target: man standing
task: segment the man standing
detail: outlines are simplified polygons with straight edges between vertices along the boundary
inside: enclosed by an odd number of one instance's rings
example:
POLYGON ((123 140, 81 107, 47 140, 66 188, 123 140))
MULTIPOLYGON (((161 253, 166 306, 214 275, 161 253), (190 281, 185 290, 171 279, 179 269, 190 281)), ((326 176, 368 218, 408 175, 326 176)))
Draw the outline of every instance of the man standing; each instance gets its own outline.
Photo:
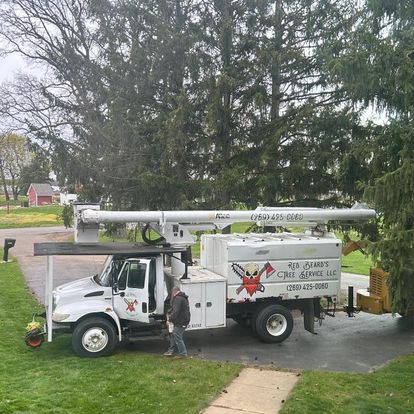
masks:
POLYGON ((170 345, 168 349, 164 354, 164 356, 173 356, 176 351, 180 357, 187 357, 187 350, 183 338, 184 332, 190 320, 190 311, 189 307, 188 296, 177 287, 173 287, 171 295, 171 313, 169 317, 169 324, 173 324, 173 329, 170 335, 170 345))

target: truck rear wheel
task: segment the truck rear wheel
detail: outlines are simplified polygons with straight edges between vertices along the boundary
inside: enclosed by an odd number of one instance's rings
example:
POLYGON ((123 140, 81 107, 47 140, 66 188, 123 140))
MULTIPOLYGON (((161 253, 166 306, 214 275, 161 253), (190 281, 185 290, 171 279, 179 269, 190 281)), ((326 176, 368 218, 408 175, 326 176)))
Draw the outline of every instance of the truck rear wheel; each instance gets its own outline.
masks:
POLYGON ((289 337, 293 328, 293 318, 291 312, 283 306, 274 304, 275 305, 269 305, 259 310, 252 322, 253 328, 253 332, 261 341, 269 343, 280 343, 289 337))
POLYGON ((112 353, 116 346, 116 332, 115 328, 111 322, 103 318, 96 317, 92 317, 83 320, 78 323, 73 332, 72 339, 72 346, 75 353, 82 357, 97 357, 106 356, 112 353))

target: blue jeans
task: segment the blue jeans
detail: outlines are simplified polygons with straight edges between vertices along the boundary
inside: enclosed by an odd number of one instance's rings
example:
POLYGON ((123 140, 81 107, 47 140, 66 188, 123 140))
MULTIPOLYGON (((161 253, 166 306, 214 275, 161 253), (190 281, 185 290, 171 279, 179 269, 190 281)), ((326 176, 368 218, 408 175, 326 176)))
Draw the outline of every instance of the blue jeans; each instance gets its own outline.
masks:
POLYGON ((185 344, 183 340, 183 335, 185 331, 185 328, 181 326, 176 326, 174 325, 173 331, 170 335, 170 345, 167 351, 172 353, 177 351, 179 355, 183 356, 187 356, 187 350, 185 344))

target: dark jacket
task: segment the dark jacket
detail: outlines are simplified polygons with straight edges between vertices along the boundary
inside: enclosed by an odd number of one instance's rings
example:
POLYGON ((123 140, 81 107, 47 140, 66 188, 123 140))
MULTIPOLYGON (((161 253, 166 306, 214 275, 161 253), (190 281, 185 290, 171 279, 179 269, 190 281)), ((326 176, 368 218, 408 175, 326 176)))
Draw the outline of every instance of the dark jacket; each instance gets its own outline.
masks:
POLYGON ((171 307, 172 307, 171 311, 170 318, 169 318, 174 325, 186 327, 190 320, 190 311, 189 307, 188 296, 183 292, 179 292, 176 296, 172 298, 171 303, 171 307))

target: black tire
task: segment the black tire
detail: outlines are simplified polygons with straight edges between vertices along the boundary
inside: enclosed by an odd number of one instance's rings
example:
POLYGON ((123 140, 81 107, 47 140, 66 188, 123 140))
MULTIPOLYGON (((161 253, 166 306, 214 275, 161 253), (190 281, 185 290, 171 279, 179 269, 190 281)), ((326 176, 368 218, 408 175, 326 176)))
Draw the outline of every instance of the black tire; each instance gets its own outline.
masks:
POLYGON ((268 305, 258 310, 252 323, 252 330, 254 335, 264 342, 269 343, 280 343, 289 337, 293 328, 293 318, 291 312, 283 306, 274 304, 272 305, 268 305))
POLYGON ((74 351, 78 356, 95 358, 110 355, 115 349, 117 342, 117 335, 114 325, 109 321, 103 318, 97 317, 90 317, 79 322, 74 329, 72 336, 72 346, 74 351))

